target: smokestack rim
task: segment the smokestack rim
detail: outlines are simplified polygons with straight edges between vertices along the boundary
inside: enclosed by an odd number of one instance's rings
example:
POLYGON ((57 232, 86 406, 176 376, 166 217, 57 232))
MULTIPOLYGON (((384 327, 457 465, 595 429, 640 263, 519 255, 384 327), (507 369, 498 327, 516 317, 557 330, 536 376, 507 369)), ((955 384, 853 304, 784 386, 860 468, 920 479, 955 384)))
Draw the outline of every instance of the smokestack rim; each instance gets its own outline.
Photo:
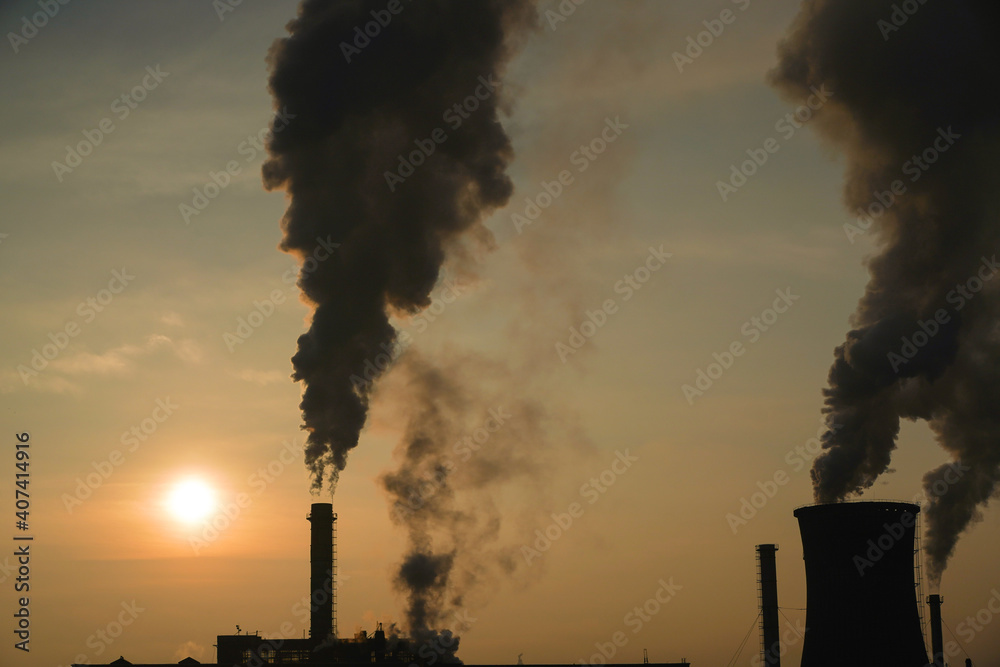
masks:
POLYGON ((312 521, 313 517, 324 519, 328 518, 332 519, 334 515, 333 510, 333 503, 312 503, 310 507, 310 513, 307 517, 308 520, 312 521))
POLYGON ((793 511, 793 515, 797 518, 805 514, 818 514, 828 512, 850 512, 855 511, 859 512, 868 511, 874 506, 878 506, 886 510, 898 511, 905 510, 915 514, 919 513, 921 509, 920 505, 912 502, 899 500, 869 500, 849 500, 825 503, 812 503, 798 506, 793 511), (859 507, 855 510, 846 508, 864 506, 864 511, 859 507))

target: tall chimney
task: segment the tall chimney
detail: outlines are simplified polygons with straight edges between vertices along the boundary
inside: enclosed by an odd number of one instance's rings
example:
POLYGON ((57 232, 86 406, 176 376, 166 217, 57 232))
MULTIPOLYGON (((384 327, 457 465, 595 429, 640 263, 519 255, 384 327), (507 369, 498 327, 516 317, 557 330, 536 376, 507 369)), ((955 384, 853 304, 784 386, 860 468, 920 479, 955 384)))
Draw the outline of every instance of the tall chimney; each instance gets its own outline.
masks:
POLYGON ((307 517, 311 524, 310 571, 310 596, 311 604, 310 637, 319 642, 336 635, 335 616, 335 560, 334 533, 336 517, 330 503, 313 503, 311 507, 311 514, 307 517))
POLYGON ((773 544, 762 544, 756 546, 758 566, 759 601, 761 617, 761 665, 768 667, 780 667, 780 656, 781 650, 779 634, 778 608, 775 553, 779 548, 773 544))
POLYGON ((852 502, 815 505, 797 508, 794 513, 799 522, 807 580, 807 615, 801 667, 886 667, 925 667, 928 663, 918 611, 914 574, 914 536, 919 505, 897 502, 852 502))
POLYGON ((927 599, 930 609, 931 639, 933 663, 936 667, 944 667, 943 638, 942 628, 941 607, 943 600, 940 595, 932 594, 927 599))

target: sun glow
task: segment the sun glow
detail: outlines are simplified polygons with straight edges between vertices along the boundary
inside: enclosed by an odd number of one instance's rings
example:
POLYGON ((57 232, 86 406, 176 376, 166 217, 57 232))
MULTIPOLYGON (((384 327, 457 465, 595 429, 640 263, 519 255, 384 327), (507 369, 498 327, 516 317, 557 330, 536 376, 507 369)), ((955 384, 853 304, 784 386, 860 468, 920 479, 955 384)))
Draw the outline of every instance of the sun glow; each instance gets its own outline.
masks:
POLYGON ((196 523, 208 517, 216 508, 215 491, 200 479, 186 479, 176 484, 171 490, 166 502, 167 509, 177 520, 187 523, 196 523))

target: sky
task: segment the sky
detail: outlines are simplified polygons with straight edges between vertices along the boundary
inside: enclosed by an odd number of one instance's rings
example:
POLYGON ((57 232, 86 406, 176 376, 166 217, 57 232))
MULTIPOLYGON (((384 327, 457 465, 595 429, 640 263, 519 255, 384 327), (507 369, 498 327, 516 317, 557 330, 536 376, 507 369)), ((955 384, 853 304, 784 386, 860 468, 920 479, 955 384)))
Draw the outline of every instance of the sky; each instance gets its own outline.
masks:
MULTIPOLYGON (((512 200, 485 221, 496 243, 472 265, 448 264, 427 313, 393 319, 413 340, 407 352, 468 368, 470 354, 506 363, 524 391, 491 395, 478 414, 507 413, 513 438, 527 397, 540 401, 563 437, 548 444, 527 496, 497 500, 511 510, 503 537, 525 561, 514 576, 479 588, 463 610, 460 657, 468 663, 591 662, 620 630, 628 638, 613 659, 623 662, 690 660, 695 665, 727 664, 753 630, 736 664, 747 665, 757 650, 755 544, 776 542, 782 622, 804 623, 805 581, 794 509, 813 500, 809 471, 829 366, 869 277, 864 261, 878 250, 869 235, 845 233, 844 161, 779 94, 766 80, 799 2, 589 1, 561 15, 558 2, 541 0, 538 27, 524 38, 506 71, 503 125, 514 147, 512 200), (672 597, 641 619, 632 611, 669 587, 672 597), (742 181, 731 170, 756 154, 762 164, 742 181), (732 20, 691 48, 727 9, 732 20)), ((34 31, 24 27, 46 2, 14 0, 2 4, 0 179, 0 419, 4 439, 5 548, 0 552, 1 664, 27 667, 109 662, 121 655, 134 662, 214 661, 215 636, 241 629, 273 635, 288 621, 299 637, 309 621, 295 610, 308 593, 308 504, 331 501, 328 491, 311 495, 290 358, 311 314, 293 281, 298 261, 278 249, 286 195, 262 188, 263 142, 275 112, 267 85, 267 51, 296 12, 296 1, 51 2, 53 15, 34 31), (17 534, 30 542, 30 654, 13 648, 17 534), (217 507, 203 519, 185 521, 169 498, 178 485, 194 478, 210 489, 217 507), (15 528, 16 434, 29 438, 29 529, 15 528)), ((379 479, 398 465, 408 378, 392 368, 374 393, 369 420, 331 499, 338 514, 338 629, 341 636, 402 620, 403 601, 391 582, 406 545, 379 479)), ((947 633, 980 667, 1000 666, 1000 639, 988 604, 1000 596, 1000 516, 989 507, 961 540, 941 584, 947 633)), ((863 498, 920 499, 922 474, 949 460, 924 423, 905 422, 889 472, 863 498)), ((802 645, 792 641, 786 659, 796 665, 802 645)))

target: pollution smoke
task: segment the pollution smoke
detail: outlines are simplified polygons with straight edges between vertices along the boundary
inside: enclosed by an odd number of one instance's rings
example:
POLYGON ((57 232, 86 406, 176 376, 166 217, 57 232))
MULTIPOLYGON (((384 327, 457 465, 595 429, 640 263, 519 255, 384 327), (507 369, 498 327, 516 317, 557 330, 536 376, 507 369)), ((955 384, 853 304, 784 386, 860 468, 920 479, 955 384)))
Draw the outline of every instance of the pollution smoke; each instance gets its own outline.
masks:
MULTIPOLYGON (((501 579, 508 583, 529 565, 519 554, 525 526, 537 519, 538 508, 546 506, 542 476, 554 468, 553 433, 559 429, 536 401, 523 397, 523 385, 505 365, 474 353, 454 354, 450 359, 431 362, 415 350, 408 350, 397 366, 389 390, 410 416, 397 452, 398 466, 380 480, 390 499, 392 521, 407 532, 407 550, 395 576, 396 589, 406 597, 406 622, 411 638, 439 654, 439 660, 453 661, 459 633, 468 629, 477 609, 501 579)), ((568 436, 559 434, 560 443, 568 436)))
POLYGON ((328 483, 333 488, 365 423, 373 384, 398 355, 400 346, 389 315, 416 313, 430 304, 429 296, 448 253, 461 253, 466 244, 489 243, 491 234, 481 223, 485 216, 508 201, 513 186, 504 171, 512 157, 511 144, 497 117, 503 95, 497 86, 516 37, 535 23, 534 7, 528 0, 402 0, 398 2, 305 0, 288 28, 289 36, 276 42, 268 56, 275 107, 292 121, 272 137, 263 173, 266 188, 286 190, 290 200, 282 222, 284 234, 281 248, 306 262, 298 278, 303 297, 314 308, 309 330, 298 339, 293 378, 304 383, 301 406, 307 438, 305 457, 315 492, 328 483))
POLYGON ((811 473, 817 502, 841 501, 867 489, 889 468, 901 418, 926 420, 954 461, 926 474, 923 487, 928 498, 925 548, 932 580, 938 582, 960 534, 996 492, 1000 470, 1000 418, 995 397, 1000 395, 1000 339, 996 329, 1000 307, 997 256, 1000 252, 1000 219, 993 194, 998 184, 996 161, 1000 115, 987 98, 997 83, 997 7, 986 1, 929 2, 877 0, 812 0, 805 3, 780 51, 779 65, 772 73, 773 82, 794 101, 803 102, 823 87, 832 95, 815 120, 822 135, 847 155, 846 205, 857 221, 844 226, 850 240, 869 234, 878 250, 867 262, 871 278, 851 320, 852 329, 835 352, 823 409, 836 428, 829 432, 811 473))

